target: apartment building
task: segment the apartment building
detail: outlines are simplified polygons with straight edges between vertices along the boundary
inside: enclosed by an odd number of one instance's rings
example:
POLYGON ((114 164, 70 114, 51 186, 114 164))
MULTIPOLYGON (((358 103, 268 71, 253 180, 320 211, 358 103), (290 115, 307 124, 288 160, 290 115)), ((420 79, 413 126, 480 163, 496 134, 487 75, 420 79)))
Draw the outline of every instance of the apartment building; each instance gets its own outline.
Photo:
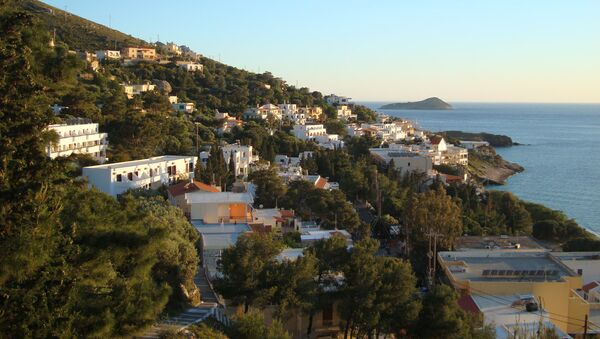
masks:
POLYGON ((52 159, 62 156, 69 156, 72 154, 87 154, 102 164, 107 160, 106 155, 106 151, 108 144, 107 137, 107 133, 99 133, 99 124, 93 123, 88 119, 72 119, 63 124, 57 124, 49 125, 47 129, 55 132, 59 137, 58 142, 49 144, 46 148, 47 155, 52 159))
POLYGON ((175 183, 179 180, 194 178, 194 171, 197 161, 197 157, 191 156, 180 156, 166 155, 151 158, 124 162, 84 167, 83 170, 83 176, 88 180, 89 188, 94 187, 103 192, 112 196, 116 196, 129 190, 142 188, 149 189, 155 189, 163 185, 170 185, 175 183))
MULTIPOLYGON (((231 144, 221 147, 224 159, 228 165, 233 159, 236 176, 241 176, 245 179, 249 173, 250 165, 258 161, 259 159, 258 155, 254 154, 252 146, 241 145, 238 143, 231 144)), ((211 152, 203 151, 199 153, 201 166, 205 166, 211 152)))
POLYGON ((282 118, 289 121, 293 122, 294 124, 298 124, 302 125, 306 123, 306 115, 302 109, 302 111, 298 108, 296 104, 280 104, 278 106, 282 113, 282 118))
POLYGON ((315 121, 319 121, 323 115, 323 111, 321 107, 317 106, 313 106, 311 107, 302 107, 298 108, 299 113, 304 115, 307 121, 308 120, 315 121))
POLYGON ((318 137, 327 136, 327 132, 323 124, 310 124, 306 125, 294 125, 293 130, 294 137, 304 140, 314 140, 318 137))

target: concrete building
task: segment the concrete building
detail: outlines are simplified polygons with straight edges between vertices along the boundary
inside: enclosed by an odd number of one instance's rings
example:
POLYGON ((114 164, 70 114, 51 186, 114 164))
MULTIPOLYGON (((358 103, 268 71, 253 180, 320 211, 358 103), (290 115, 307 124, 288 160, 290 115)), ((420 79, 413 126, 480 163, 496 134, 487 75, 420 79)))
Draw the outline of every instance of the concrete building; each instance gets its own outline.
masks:
POLYGON ((315 140, 319 137, 328 136, 327 132, 323 124, 309 124, 305 125, 294 125, 293 130, 294 137, 304 140, 315 140))
POLYGON ((46 148, 47 155, 52 159, 61 156, 68 156, 72 154, 87 154, 102 164, 107 160, 106 155, 106 151, 108 146, 107 133, 100 133, 98 123, 93 123, 87 119, 72 119, 63 124, 57 124, 49 125, 47 129, 55 132, 59 138, 57 144, 49 144, 46 148))
POLYGON ((185 102, 181 103, 177 102, 179 103, 172 103, 171 105, 173 110, 177 112, 182 112, 190 114, 194 112, 196 110, 195 107, 195 103, 191 102, 185 102))
POLYGON ((181 55, 182 53, 181 49, 180 48, 177 44, 170 42, 165 45, 165 47, 168 53, 175 55, 181 55))
POLYGON ((131 189, 155 189, 163 185, 170 185, 175 183, 180 180, 193 178, 197 157, 191 156, 182 156, 166 155, 145 159, 93 166, 84 167, 82 175, 88 180, 88 185, 112 196, 116 196, 125 192, 131 189))
POLYGON ((334 94, 331 94, 324 97, 324 98, 329 105, 347 105, 351 103, 351 101, 350 103, 351 98, 343 96, 338 96, 334 94))
MULTIPOLYGON (((572 335, 581 335, 584 331, 584 319, 589 316, 590 324, 589 332, 592 328, 600 329, 595 322, 595 305, 585 300, 581 292, 583 285, 583 277, 566 265, 559 255, 542 250, 517 251, 474 250, 459 252, 439 252, 437 258, 450 283, 462 294, 476 297, 506 300, 509 306, 519 305, 508 301, 524 295, 529 295, 531 299, 539 301, 540 314, 562 332, 572 335)), ((484 320, 488 323, 498 319, 492 317, 484 312, 484 320)))
POLYGON ((401 172, 401 174, 414 171, 429 174, 433 168, 433 163, 431 157, 424 155, 412 152, 390 148, 372 148, 370 150, 371 154, 376 156, 386 163, 388 163, 393 159, 395 168, 401 172))
POLYGON ((135 85, 122 84, 125 93, 128 98, 131 99, 136 95, 138 95, 144 92, 151 91, 156 89, 156 85, 148 83, 143 83, 145 84, 133 84, 135 85))
POLYGON ((259 119, 264 120, 271 117, 277 120, 282 120, 282 114, 281 110, 278 106, 271 104, 267 104, 255 107, 251 107, 245 110, 242 116, 246 119, 254 120, 259 119))
POLYGON ((139 60, 156 60, 156 51, 154 48, 136 47, 127 47, 122 49, 121 53, 122 57, 126 59, 139 60))
POLYGON ((176 206, 183 210, 185 215, 189 218, 191 217, 190 206, 185 198, 185 194, 198 191, 208 193, 216 193, 222 191, 217 186, 208 185, 203 183, 192 179, 192 180, 182 182, 168 187, 167 191, 168 197, 168 201, 175 206, 176 206))
POLYGON ((95 52, 96 58, 100 61, 107 59, 117 60, 121 58, 121 52, 117 50, 99 50, 95 52))
POLYGON ((346 105, 339 105, 337 108, 337 118, 340 119, 344 120, 348 120, 353 118, 355 119, 358 117, 354 114, 352 114, 352 110, 346 105))
POLYGON ((280 104, 278 106, 281 111, 283 119, 293 122, 294 124, 298 124, 302 125, 306 123, 306 117, 305 113, 299 110, 296 104, 280 104))
POLYGON ((203 72, 203 65, 195 62, 190 62, 178 61, 177 64, 180 67, 184 69, 189 72, 194 72, 198 71, 199 72, 203 72))
POLYGON ((200 220, 206 224, 235 223, 247 223, 252 221, 252 208, 253 198, 250 193, 235 193, 229 192, 207 193, 196 191, 185 194, 185 198, 190 206, 190 218, 193 220, 200 220))
MULTIPOLYGON (((254 154, 252 146, 247 146, 238 143, 227 145, 221 147, 227 166, 233 158, 236 176, 241 176, 246 178, 249 173, 250 165, 259 160, 258 155, 254 154)), ((202 151, 200 154, 200 161, 203 167, 205 166, 209 156, 210 156, 210 152, 206 151, 202 151)))

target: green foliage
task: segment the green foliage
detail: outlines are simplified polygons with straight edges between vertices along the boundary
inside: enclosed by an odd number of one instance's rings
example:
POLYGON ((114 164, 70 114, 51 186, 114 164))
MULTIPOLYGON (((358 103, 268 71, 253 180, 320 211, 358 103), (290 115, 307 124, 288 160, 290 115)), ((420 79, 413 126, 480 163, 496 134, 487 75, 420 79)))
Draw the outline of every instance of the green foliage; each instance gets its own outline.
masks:
POLYGON ((586 251, 600 251, 600 240, 591 238, 576 238, 569 240, 562 245, 563 251, 583 252, 586 251))
POLYGON ((367 234, 367 230, 360 220, 352 205, 348 202, 343 192, 339 190, 326 190, 315 187, 312 183, 303 180, 299 180, 290 183, 286 194, 281 202, 282 207, 293 209, 302 219, 309 220, 317 220, 321 222, 321 226, 327 229, 335 229, 333 228, 346 229, 352 233, 361 234, 367 234))
POLYGON ((220 186, 224 189, 232 184, 235 178, 235 174, 231 172, 224 157, 221 147, 215 144, 211 147, 209 156, 205 165, 196 167, 196 177, 202 182, 207 184, 220 186))
POLYGON ((282 323, 275 319, 270 325, 266 326, 263 314, 260 310, 251 309, 249 312, 235 317, 233 323, 229 332, 229 336, 233 339, 289 339, 290 337, 288 333, 284 330, 282 323))
POLYGON ((262 206, 265 208, 274 208, 286 193, 286 187, 278 174, 276 168, 270 168, 266 169, 263 169, 249 173, 249 179, 256 187, 256 193, 254 202, 255 206, 262 206))
POLYGON ((415 333, 418 337, 425 338, 473 338, 476 333, 478 338, 495 338, 493 332, 488 332, 474 331, 474 327, 470 325, 470 319, 459 307, 457 303, 458 296, 449 286, 441 285, 436 287, 433 291, 427 293, 423 299, 423 306, 419 314, 419 318, 415 329, 415 333))
POLYGON ((275 241, 271 237, 253 233, 239 238, 236 245, 223 251, 220 266, 222 277, 215 281, 216 290, 226 298, 231 299, 234 305, 238 305, 243 304, 246 312, 248 311, 249 307, 255 304, 263 304, 268 301, 274 291, 274 287, 267 279, 268 268, 274 265, 275 256, 281 249, 281 244, 275 241))
POLYGON ((342 138, 347 135, 347 131, 346 126, 344 122, 340 120, 334 119, 335 120, 330 120, 326 121, 325 126, 326 130, 328 134, 337 134, 342 138))
POLYGON ((352 108, 352 112, 357 115, 357 120, 360 122, 371 123, 377 120, 377 112, 365 106, 361 105, 354 105, 352 108))

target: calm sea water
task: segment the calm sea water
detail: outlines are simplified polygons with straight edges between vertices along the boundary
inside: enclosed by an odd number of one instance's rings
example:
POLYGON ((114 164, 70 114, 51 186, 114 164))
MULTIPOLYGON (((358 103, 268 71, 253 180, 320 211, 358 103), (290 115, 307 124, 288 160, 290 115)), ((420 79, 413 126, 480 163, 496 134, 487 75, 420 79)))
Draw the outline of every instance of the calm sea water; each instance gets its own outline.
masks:
POLYGON ((498 153, 509 161, 518 163, 525 167, 525 171, 510 178, 506 185, 493 187, 497 189, 511 191, 524 200, 533 201, 564 212, 583 226, 600 234, 600 104, 511 104, 453 103, 454 111, 381 110, 377 109, 384 103, 369 102, 364 104, 383 113, 416 121, 421 128, 432 131, 449 130, 459 130, 471 132, 485 132, 508 135, 515 141, 525 145, 497 149, 498 153))

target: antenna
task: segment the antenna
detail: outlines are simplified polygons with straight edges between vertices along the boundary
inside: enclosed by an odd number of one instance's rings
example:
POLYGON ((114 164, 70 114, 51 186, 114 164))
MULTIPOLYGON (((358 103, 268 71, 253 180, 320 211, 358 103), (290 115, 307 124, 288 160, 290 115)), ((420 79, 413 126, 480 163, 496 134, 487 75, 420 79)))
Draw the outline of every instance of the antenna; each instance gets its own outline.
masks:
POLYGON ((109 15, 109 28, 112 28, 112 18, 110 12, 109 15))

